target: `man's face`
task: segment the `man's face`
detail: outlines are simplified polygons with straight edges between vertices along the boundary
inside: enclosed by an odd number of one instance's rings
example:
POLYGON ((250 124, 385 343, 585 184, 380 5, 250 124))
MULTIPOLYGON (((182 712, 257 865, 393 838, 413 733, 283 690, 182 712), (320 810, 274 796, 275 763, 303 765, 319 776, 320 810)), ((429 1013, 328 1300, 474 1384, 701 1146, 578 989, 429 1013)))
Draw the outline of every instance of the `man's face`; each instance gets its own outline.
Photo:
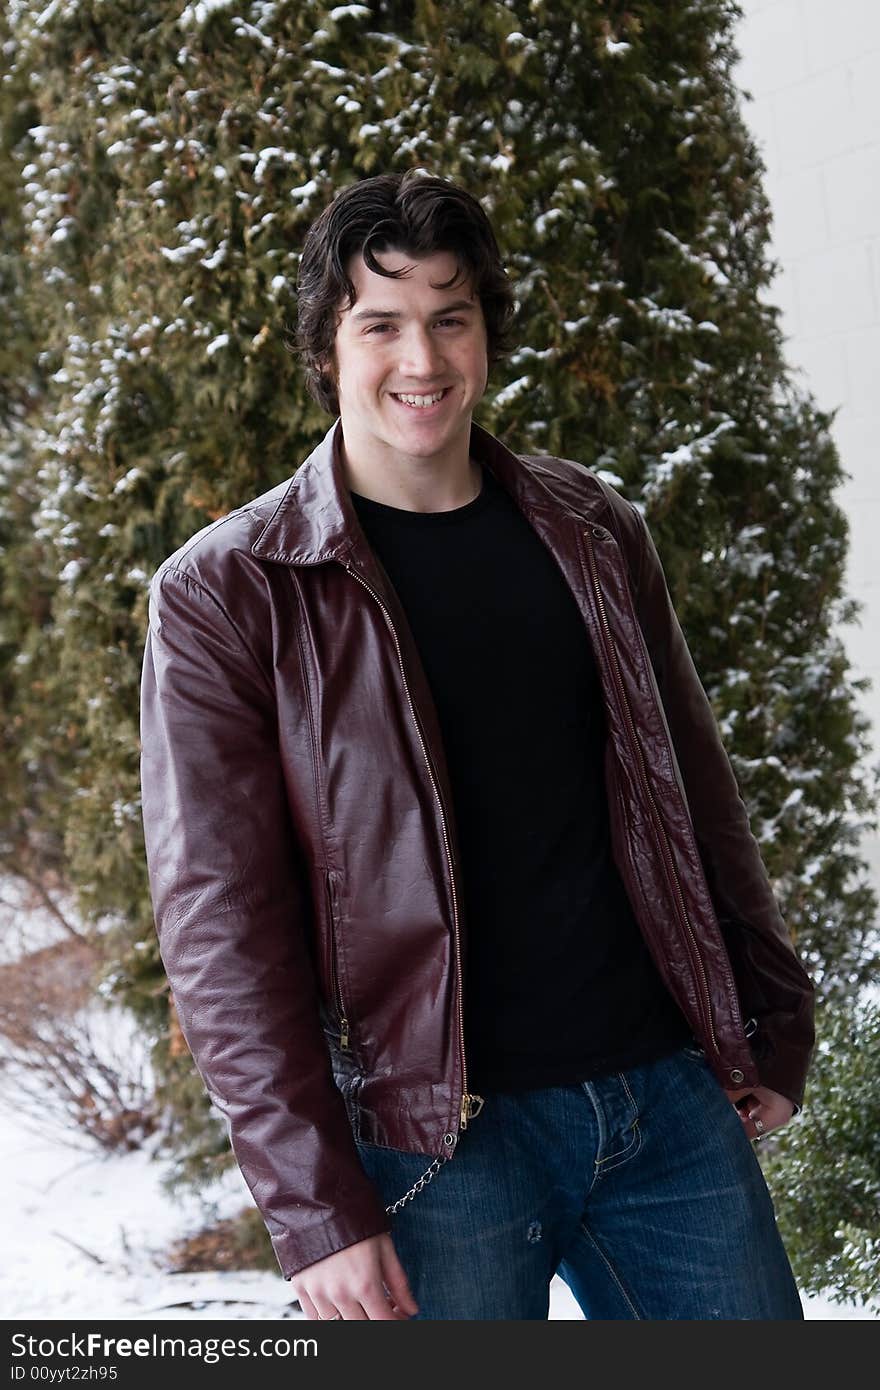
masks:
POLYGON ((432 286, 450 279, 459 265, 452 252, 439 252, 418 260, 393 249, 376 255, 383 268, 408 270, 404 278, 392 279, 369 270, 360 252, 352 257, 347 268, 358 295, 353 306, 342 313, 335 340, 336 379, 345 445, 352 455, 377 462, 391 451, 401 459, 451 458, 462 449, 467 458, 472 411, 485 392, 488 376, 486 327, 481 305, 469 278, 452 289, 439 290, 432 286), (432 395, 444 390, 439 405, 407 405, 397 398, 399 394, 432 395))

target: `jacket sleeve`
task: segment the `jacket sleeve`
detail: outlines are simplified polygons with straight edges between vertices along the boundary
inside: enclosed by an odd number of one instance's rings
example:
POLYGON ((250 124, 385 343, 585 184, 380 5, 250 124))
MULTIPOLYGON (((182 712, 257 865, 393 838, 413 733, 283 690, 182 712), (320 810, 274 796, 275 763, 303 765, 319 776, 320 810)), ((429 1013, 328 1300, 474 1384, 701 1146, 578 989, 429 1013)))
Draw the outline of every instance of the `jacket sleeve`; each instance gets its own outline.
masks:
POLYGON ((141 791, 148 875, 160 950, 186 1042, 213 1102, 225 1119, 233 1152, 268 1230, 284 1278, 338 1250, 391 1228, 380 1194, 361 1164, 341 1093, 335 1085, 329 1051, 320 1018, 315 972, 307 939, 309 899, 286 794, 277 739, 274 691, 219 602, 196 580, 181 570, 161 566, 151 582, 148 631, 141 680, 141 791))
POLYGON ((797 1112, 802 1108, 806 1078, 814 1043, 814 985, 798 957, 776 901, 719 729, 673 607, 657 549, 642 514, 630 504, 638 523, 639 541, 635 605, 657 682, 685 791, 701 862, 730 959, 743 1016, 754 1018, 758 1027, 749 1039, 762 1083, 793 1101, 797 1112))

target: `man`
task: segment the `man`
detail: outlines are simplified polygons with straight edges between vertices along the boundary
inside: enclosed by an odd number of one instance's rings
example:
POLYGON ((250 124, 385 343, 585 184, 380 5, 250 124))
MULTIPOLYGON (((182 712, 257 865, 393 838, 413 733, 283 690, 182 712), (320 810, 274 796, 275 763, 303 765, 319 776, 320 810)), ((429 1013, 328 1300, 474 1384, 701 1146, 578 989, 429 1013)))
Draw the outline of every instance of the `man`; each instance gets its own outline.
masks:
POLYGON ((309 230, 300 264, 298 340, 312 396, 338 420, 290 479, 191 536, 153 575, 142 689, 142 787, 147 856, 160 947, 184 1034, 306 1318, 547 1318, 551 1276, 559 1271, 589 1318, 802 1318, 802 1310, 753 1143, 800 1109, 813 1040, 812 987, 780 918, 731 768, 671 604, 657 553, 640 511, 585 466, 567 459, 517 456, 471 419, 502 353, 514 301, 482 207, 455 183, 412 173, 366 179, 342 191, 309 230))

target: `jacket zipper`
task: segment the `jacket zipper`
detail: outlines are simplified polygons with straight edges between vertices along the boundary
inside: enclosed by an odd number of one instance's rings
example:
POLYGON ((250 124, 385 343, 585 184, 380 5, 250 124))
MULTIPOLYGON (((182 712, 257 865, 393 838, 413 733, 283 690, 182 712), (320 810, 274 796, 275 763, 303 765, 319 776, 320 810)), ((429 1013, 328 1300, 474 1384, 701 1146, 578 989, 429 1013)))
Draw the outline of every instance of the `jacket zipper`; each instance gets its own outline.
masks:
POLYGON ((719 1049, 712 1022, 711 1007, 705 969, 694 932, 689 920, 684 902, 680 881, 659 811, 645 770, 641 746, 636 738, 629 701, 619 668, 616 649, 611 632, 596 569, 591 529, 587 528, 583 533, 589 540, 587 551, 592 582, 602 625, 606 648, 611 657, 611 665, 621 704, 626 716, 625 722, 641 783, 652 809, 655 831, 674 888, 680 918, 685 927, 692 960, 696 967, 696 977, 703 989, 699 993, 704 1019, 716 1053, 719 1049))
POLYGON ((458 995, 458 1021, 463 1090, 459 1114, 459 1131, 465 1130, 469 1121, 478 1114, 483 1104, 483 1097, 468 1094, 463 1017, 461 999, 461 983, 462 977, 456 888, 451 854, 449 844, 446 819, 438 786, 412 700, 404 666, 398 635, 387 607, 379 595, 356 570, 349 565, 345 565, 347 572, 363 585, 379 604, 394 641, 403 683, 410 709, 440 812, 444 844, 452 887, 455 950, 459 984, 458 995))
POLYGON ((329 913, 329 970, 334 1000, 340 1027, 340 1036, 339 1043, 341 1050, 350 1052, 350 1027, 339 984, 336 954, 335 931, 337 918, 334 880, 331 870, 325 872, 325 882, 329 913))

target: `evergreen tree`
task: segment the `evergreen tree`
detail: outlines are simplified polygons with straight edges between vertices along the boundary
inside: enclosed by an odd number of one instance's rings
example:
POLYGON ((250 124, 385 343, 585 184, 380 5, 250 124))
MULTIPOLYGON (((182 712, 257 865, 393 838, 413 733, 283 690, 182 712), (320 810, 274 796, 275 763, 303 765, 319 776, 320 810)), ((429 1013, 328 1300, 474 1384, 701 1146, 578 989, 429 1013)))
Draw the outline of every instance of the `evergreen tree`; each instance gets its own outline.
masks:
MULTIPOLYGON (((8 655, 14 648, 43 663, 42 742, 66 739, 54 768, 65 796, 45 808, 45 825, 63 830, 63 864, 86 920, 109 927, 107 988, 125 997, 159 1038, 155 1059, 178 1130, 179 1173, 191 1178, 227 1160, 225 1144, 185 1053, 161 972, 145 875, 138 781, 138 692, 149 575, 193 531, 290 474, 331 424, 306 393, 290 347, 299 251, 306 229, 340 186, 378 172, 414 167, 455 178, 479 198, 494 222, 517 294, 520 348, 495 374, 476 418, 519 452, 561 454, 595 468, 645 512, 663 558, 673 598, 716 715, 785 917, 826 1002, 844 999, 876 974, 875 902, 858 846, 876 820, 877 772, 864 767, 870 739, 838 630, 858 612, 843 590, 848 525, 833 496, 844 475, 823 412, 793 383, 775 309, 760 296, 773 286, 762 163, 743 122, 732 74, 738 5, 729 0, 491 0, 479 5, 400 0, 355 4, 86 0, 47 7, 11 0, 4 90, 26 91, 28 122, 8 127, 4 158, 17 162, 22 246, 9 250, 40 333, 41 397, 11 431, 22 477, 3 493, 3 589, 10 606, 0 678, 29 720, 34 669, 8 655)), ((28 795, 26 739, 0 746, 19 798, 28 795)), ((27 355, 0 365, 16 381, 35 368, 27 355)))
POLYGON ((829 1290, 837 1302, 851 1297, 880 1309, 880 1089, 877 1082, 877 1058, 880 1053, 880 1004, 848 1000, 837 1009, 824 1008, 812 1072, 811 1103, 796 1123, 773 1134, 773 1144, 762 1164, 772 1193, 778 1220, 799 1287, 808 1294, 829 1290))
MULTIPOLYGON (((32 520, 40 500, 40 484, 32 433, 46 385, 46 361, 41 349, 39 294, 30 279, 26 254, 27 232, 22 207, 28 173, 14 151, 38 123, 38 108, 30 92, 27 72, 10 60, 0 87, 0 306, 3 328, 0 334, 0 710, 0 873, 27 885, 29 901, 40 903, 72 930, 59 889, 64 887, 63 850, 66 810, 62 769, 69 768, 77 752, 75 735, 69 727, 70 710, 56 679, 49 627, 51 595, 57 585, 54 551, 50 558, 32 520)), ((17 49, 6 12, 0 10, 0 52, 8 62, 17 49)))

